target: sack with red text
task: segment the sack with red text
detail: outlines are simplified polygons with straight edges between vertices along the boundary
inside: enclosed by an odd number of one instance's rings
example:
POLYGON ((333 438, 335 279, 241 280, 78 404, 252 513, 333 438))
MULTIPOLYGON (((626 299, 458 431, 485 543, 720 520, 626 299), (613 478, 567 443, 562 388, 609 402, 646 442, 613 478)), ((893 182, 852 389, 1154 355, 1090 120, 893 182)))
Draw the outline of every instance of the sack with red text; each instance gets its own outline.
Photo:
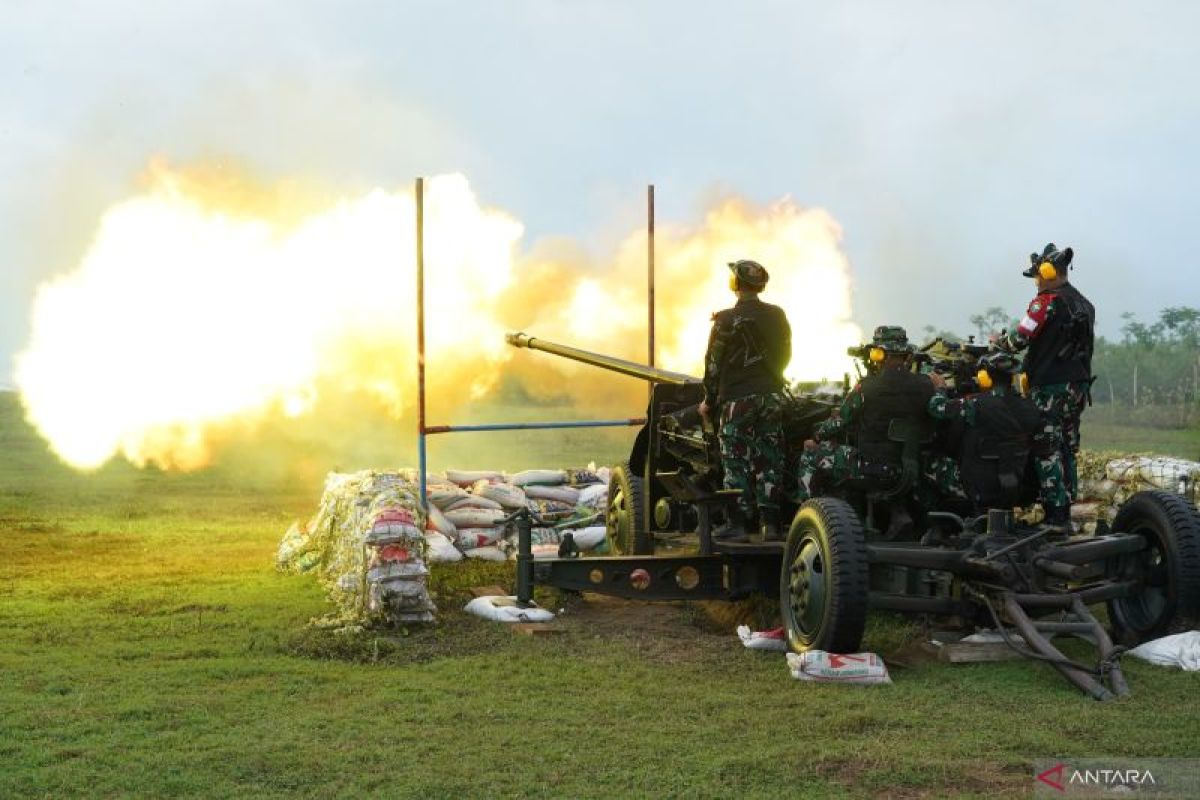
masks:
POLYGON ((874 653, 836 654, 818 650, 814 650, 801 653, 788 653, 786 657, 788 667, 793 677, 798 680, 820 682, 867 685, 892 683, 887 669, 882 659, 874 653))

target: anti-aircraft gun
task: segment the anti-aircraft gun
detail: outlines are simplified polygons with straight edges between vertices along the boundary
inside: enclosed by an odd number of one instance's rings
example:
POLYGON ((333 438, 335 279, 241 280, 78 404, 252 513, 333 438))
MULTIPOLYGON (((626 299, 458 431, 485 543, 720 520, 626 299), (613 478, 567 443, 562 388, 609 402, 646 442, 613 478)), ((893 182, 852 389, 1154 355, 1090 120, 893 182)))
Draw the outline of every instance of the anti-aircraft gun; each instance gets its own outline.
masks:
MULTIPOLYGON (((793 509, 786 542, 721 543, 711 540, 711 522, 734 497, 721 488, 719 455, 711 432, 703 431, 696 407, 704 394, 698 378, 512 333, 507 341, 649 381, 653 387, 645 424, 638 434, 629 461, 615 468, 609 485, 608 530, 611 548, 622 555, 582 558, 567 536, 556 559, 533 560, 528 512, 518 522, 517 597, 529 602, 534 584, 647 600, 734 600, 754 594, 776 595, 790 650, 852 653, 860 647, 868 609, 917 615, 971 630, 978 624, 996 628, 1010 647, 1022 655, 1048 663, 1088 696, 1103 701, 1130 693, 1118 660, 1124 647, 1198 626, 1200 611, 1200 512, 1183 497, 1163 491, 1141 491, 1122 502, 1110 524, 1101 523, 1093 536, 1070 536, 1016 513, 1015 502, 964 511, 931 500, 915 524, 893 539, 872 522, 870 500, 888 493, 838 485, 793 509), (653 556, 656 530, 694 530, 697 542, 693 553, 653 556), (1051 639, 1072 635, 1093 643, 1097 659, 1089 664, 1067 657, 1051 639), (1089 608, 1104 602, 1110 627, 1101 624, 1089 608)), ((965 391, 979 356, 975 344, 925 347, 918 367, 954 377, 959 391, 965 391)), ((787 411, 787 442, 794 451, 829 412, 830 402, 799 396, 787 411)), ((889 437, 909 448, 924 440, 902 426, 889 426, 889 437)))
MULTIPOLYGON (((514 347, 537 350, 640 379, 652 384, 646 420, 636 437, 628 460, 613 467, 606 516, 610 550, 620 554, 648 555, 654 552, 654 532, 697 532, 704 542, 713 522, 733 498, 731 493, 723 489, 719 448, 714 432, 704 428, 698 409, 704 393, 700 378, 580 349, 519 333, 507 334, 506 341, 514 347)), ((784 408, 784 427, 792 475, 804 440, 810 436, 814 425, 829 415, 830 402, 808 397, 791 397, 784 408)))

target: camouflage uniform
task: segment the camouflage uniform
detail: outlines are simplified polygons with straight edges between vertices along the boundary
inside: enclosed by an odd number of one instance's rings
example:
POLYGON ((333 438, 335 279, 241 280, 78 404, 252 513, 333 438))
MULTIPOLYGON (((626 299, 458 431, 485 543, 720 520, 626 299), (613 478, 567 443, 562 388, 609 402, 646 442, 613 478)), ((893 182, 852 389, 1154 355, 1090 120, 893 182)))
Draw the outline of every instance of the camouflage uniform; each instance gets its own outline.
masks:
POLYGON ((818 425, 814 430, 815 448, 805 449, 799 460, 798 499, 803 501, 813 494, 813 480, 819 474, 826 477, 834 484, 847 480, 861 478, 857 448, 838 442, 844 439, 848 428, 854 421, 865 403, 861 381, 847 395, 831 417, 818 425))
MULTIPOLYGON (((996 344, 1012 353, 1027 349, 1024 367, 1030 388, 1029 394, 1042 416, 1043 428, 1037 439, 1036 469, 1044 505, 1065 510, 1077 495, 1078 487, 1076 457, 1080 444, 1080 420, 1090 394, 1095 311, 1091 303, 1067 281, 1055 288, 1041 289, 1028 307, 1016 330, 1001 337, 996 344)), ((1061 251, 1049 243, 1042 254, 1030 253, 1031 267, 1022 274, 1032 278, 1046 262, 1054 267, 1058 275, 1065 277, 1073 257, 1071 247, 1061 251)))
POLYGON ((718 436, 724 471, 724 488, 742 490, 739 502, 748 518, 753 518, 755 504, 760 515, 778 514, 785 496, 784 481, 786 456, 782 416, 784 397, 779 393, 754 395, 722 404, 718 436))
MULTIPOLYGON (((721 452, 725 488, 740 490, 738 504, 746 520, 778 521, 785 492, 786 457, 783 426, 784 386, 783 371, 791 357, 791 330, 783 309, 761 301, 755 291, 740 291, 735 306, 713 314, 713 324, 705 357, 704 389, 706 402, 712 410, 720 409, 717 433, 721 452)), ((760 291, 769 276, 757 262, 741 261, 729 265, 735 276, 746 286, 760 291)))

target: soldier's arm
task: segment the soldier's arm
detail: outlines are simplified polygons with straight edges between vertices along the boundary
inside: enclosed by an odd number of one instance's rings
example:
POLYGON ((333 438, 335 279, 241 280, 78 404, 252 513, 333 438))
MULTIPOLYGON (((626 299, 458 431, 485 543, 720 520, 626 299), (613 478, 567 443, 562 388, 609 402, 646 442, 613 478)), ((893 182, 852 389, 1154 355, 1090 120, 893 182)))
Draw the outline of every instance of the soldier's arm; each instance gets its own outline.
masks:
POLYGON ((1054 294, 1038 294, 1030 304, 1025 315, 1019 323, 1015 331, 1007 332, 1000 337, 996 343, 1000 348, 1012 352, 1017 352, 1027 347, 1043 330, 1052 313, 1054 294))
POLYGON ((713 322, 705 357, 705 368, 703 380, 704 394, 704 401, 711 407, 716 407, 720 376, 720 368, 723 361, 728 338, 725 334, 718 315, 714 313, 713 322))
POLYGON ((830 419, 820 424, 815 430, 814 435, 817 440, 829 440, 846 429, 854 422, 861 410, 864 400, 861 386, 855 386, 832 415, 830 419))
POLYGON ((947 421, 957 419, 963 419, 969 424, 973 424, 975 405, 969 398, 962 398, 952 399, 941 391, 932 396, 927 406, 929 414, 935 419, 947 421))

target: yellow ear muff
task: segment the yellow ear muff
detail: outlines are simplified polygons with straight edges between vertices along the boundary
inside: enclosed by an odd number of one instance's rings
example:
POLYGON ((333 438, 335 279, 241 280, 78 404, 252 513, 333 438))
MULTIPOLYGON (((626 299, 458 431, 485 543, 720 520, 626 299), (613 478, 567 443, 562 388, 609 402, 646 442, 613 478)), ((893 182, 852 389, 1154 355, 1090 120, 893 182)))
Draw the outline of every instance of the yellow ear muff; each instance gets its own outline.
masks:
POLYGON ((873 363, 877 364, 883 362, 885 356, 885 352, 882 348, 876 347, 872 347, 869 352, 869 360, 873 363))
POLYGON ((1019 377, 1019 382, 1020 390, 1023 395, 1027 395, 1029 391, 1029 379, 1027 373, 1021 373, 1019 377))
POLYGON ((979 386, 983 391, 990 390, 993 386, 993 382, 990 375, 986 369, 981 369, 977 372, 976 379, 979 386))
POLYGON ((1045 280, 1054 280, 1057 276, 1057 271, 1053 264, 1047 261, 1040 264, 1038 270, 1038 274, 1045 280))
POLYGON ((729 279, 729 286, 730 290, 734 291, 738 291, 738 280, 736 274, 730 274, 729 279))

